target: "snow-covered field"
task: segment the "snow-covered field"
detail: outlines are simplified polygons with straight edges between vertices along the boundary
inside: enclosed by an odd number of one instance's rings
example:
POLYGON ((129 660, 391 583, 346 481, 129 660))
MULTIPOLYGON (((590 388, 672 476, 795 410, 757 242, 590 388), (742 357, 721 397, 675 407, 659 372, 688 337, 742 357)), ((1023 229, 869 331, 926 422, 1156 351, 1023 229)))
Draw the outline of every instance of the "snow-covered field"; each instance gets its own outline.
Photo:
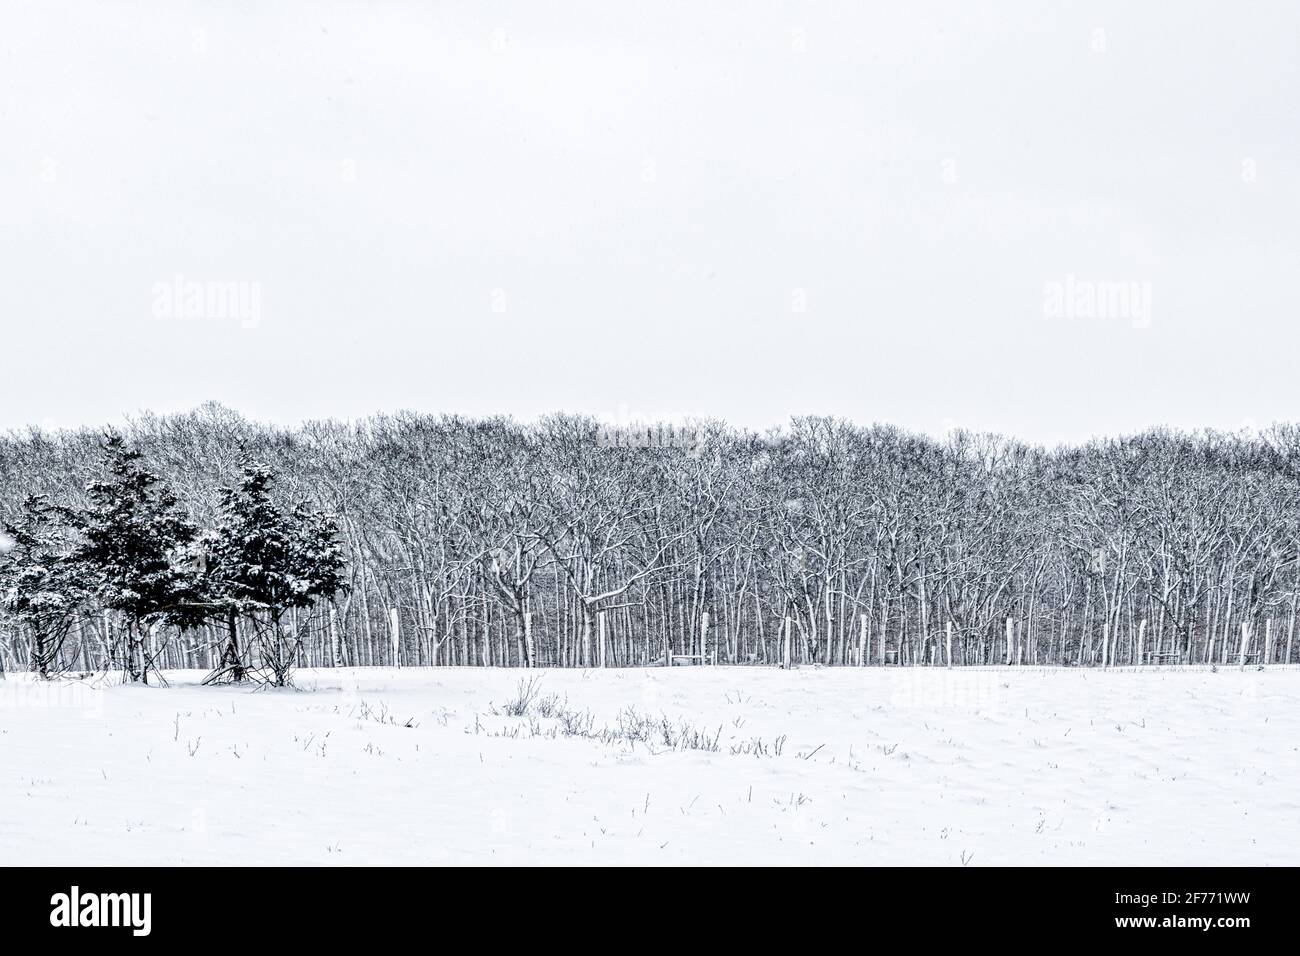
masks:
POLYGON ((63 682, 47 688, 14 674, 0 686, 0 864, 1021 864, 1300 864, 1300 669, 1249 670, 835 669, 683 668, 668 670, 536 671, 481 669, 302 671, 294 690, 200 687, 198 672, 172 673, 166 689, 63 682), (503 710, 528 678, 540 681, 528 714, 512 717, 503 710))

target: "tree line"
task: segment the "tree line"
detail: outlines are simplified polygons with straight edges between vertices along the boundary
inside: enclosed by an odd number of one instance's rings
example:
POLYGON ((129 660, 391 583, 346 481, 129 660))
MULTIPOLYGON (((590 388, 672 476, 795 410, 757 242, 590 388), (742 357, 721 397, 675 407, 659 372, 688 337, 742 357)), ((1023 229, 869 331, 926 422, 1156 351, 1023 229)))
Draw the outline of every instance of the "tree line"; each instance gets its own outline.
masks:
POLYGON ((140 677, 155 668, 203 667, 224 680, 253 674, 281 680, 295 662, 315 666, 623 666, 670 662, 856 665, 1259 663, 1292 661, 1300 576, 1300 428, 1285 424, 1251 433, 1152 431, 1055 449, 961 430, 939 439, 890 427, 808 416, 761 435, 714 421, 614 428, 582 416, 554 415, 532 423, 404 413, 280 428, 254 423, 216 404, 183 414, 139 417, 112 439, 94 431, 25 431, 0 437, 0 515, 17 545, 7 554, 2 653, 8 667, 97 669, 116 665, 140 677), (67 559, 48 574, 70 574, 67 609, 52 643, 38 610, 15 601, 14 569, 35 552, 67 559), (110 529, 131 481, 167 533, 132 532, 154 561, 139 581, 108 573, 127 546, 110 529), (240 578, 263 557, 250 551, 269 529, 279 561, 275 586, 240 578), (135 478, 115 472, 129 454, 135 478))
POLYGON ((299 657, 301 639, 295 630, 285 631, 284 615, 334 596, 342 587, 343 559, 334 520, 300 502, 287 512, 271 499, 272 473, 250 462, 243 465, 238 483, 219 490, 213 528, 201 530, 187 515, 172 491, 141 463, 141 452, 127 446, 120 434, 109 434, 104 441, 103 478, 86 484, 84 505, 59 504, 36 492, 25 496, 16 516, 3 525, 0 562, 0 607, 11 626, 15 651, 42 679, 69 668, 73 660, 90 661, 83 618, 102 613, 105 627, 98 641, 97 667, 120 669, 129 681, 146 683, 158 672, 170 629, 190 634, 217 622, 226 627, 219 663, 208 679, 238 681, 256 677, 283 687, 299 657), (64 647, 75 628, 78 646, 74 655, 64 655, 64 647), (256 641, 240 648, 240 622, 256 641))

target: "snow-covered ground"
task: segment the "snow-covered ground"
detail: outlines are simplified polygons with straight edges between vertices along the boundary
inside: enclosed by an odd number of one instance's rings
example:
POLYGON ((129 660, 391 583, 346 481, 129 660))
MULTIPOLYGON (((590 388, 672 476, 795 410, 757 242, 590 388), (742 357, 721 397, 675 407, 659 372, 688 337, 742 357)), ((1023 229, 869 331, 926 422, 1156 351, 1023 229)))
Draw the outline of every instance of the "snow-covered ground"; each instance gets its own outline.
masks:
POLYGON ((480 669, 303 671, 291 690, 197 686, 200 673, 172 673, 168 688, 61 682, 47 688, 15 674, 0 686, 0 864, 589 864, 1300 864, 1300 669, 1246 670, 841 669, 679 668, 669 670, 523 671, 480 669), (540 681, 528 715, 511 717, 503 710, 529 678, 540 681))

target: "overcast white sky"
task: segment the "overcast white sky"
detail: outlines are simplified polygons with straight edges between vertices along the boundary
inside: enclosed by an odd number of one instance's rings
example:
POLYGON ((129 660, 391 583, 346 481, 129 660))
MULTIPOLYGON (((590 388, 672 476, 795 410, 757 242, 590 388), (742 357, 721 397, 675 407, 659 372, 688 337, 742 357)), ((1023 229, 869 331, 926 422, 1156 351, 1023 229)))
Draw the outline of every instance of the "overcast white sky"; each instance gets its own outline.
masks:
POLYGON ((212 399, 278 423, 402 408, 531 416, 562 409, 618 418, 701 413, 760 428, 799 413, 828 413, 940 432, 955 424, 1055 442, 1163 423, 1228 427, 1300 416, 1300 54, 1300 4, 1278 3, 634 3, 68 3, 3 1, 0 28, 0 426, 105 424, 144 408, 176 411, 212 399), (1045 315, 1046 283, 1135 282, 1151 294, 1150 322, 1045 315), (156 284, 239 281, 260 297, 257 319, 156 317, 156 284))

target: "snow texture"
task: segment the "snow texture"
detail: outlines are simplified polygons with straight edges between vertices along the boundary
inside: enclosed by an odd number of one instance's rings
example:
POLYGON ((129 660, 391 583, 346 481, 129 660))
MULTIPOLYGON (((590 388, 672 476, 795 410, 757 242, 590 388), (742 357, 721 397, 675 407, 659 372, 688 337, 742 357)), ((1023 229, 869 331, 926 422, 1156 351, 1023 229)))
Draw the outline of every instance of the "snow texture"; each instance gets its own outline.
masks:
POLYGON ((910 669, 680 667, 669 670, 372 669, 299 671, 296 688, 198 687, 199 672, 170 672, 168 687, 123 686, 104 678, 42 685, 26 674, 0 682, 0 864, 173 864, 1056 864, 1247 865, 1300 863, 1300 669, 910 669), (522 715, 519 688, 536 680, 522 715))

